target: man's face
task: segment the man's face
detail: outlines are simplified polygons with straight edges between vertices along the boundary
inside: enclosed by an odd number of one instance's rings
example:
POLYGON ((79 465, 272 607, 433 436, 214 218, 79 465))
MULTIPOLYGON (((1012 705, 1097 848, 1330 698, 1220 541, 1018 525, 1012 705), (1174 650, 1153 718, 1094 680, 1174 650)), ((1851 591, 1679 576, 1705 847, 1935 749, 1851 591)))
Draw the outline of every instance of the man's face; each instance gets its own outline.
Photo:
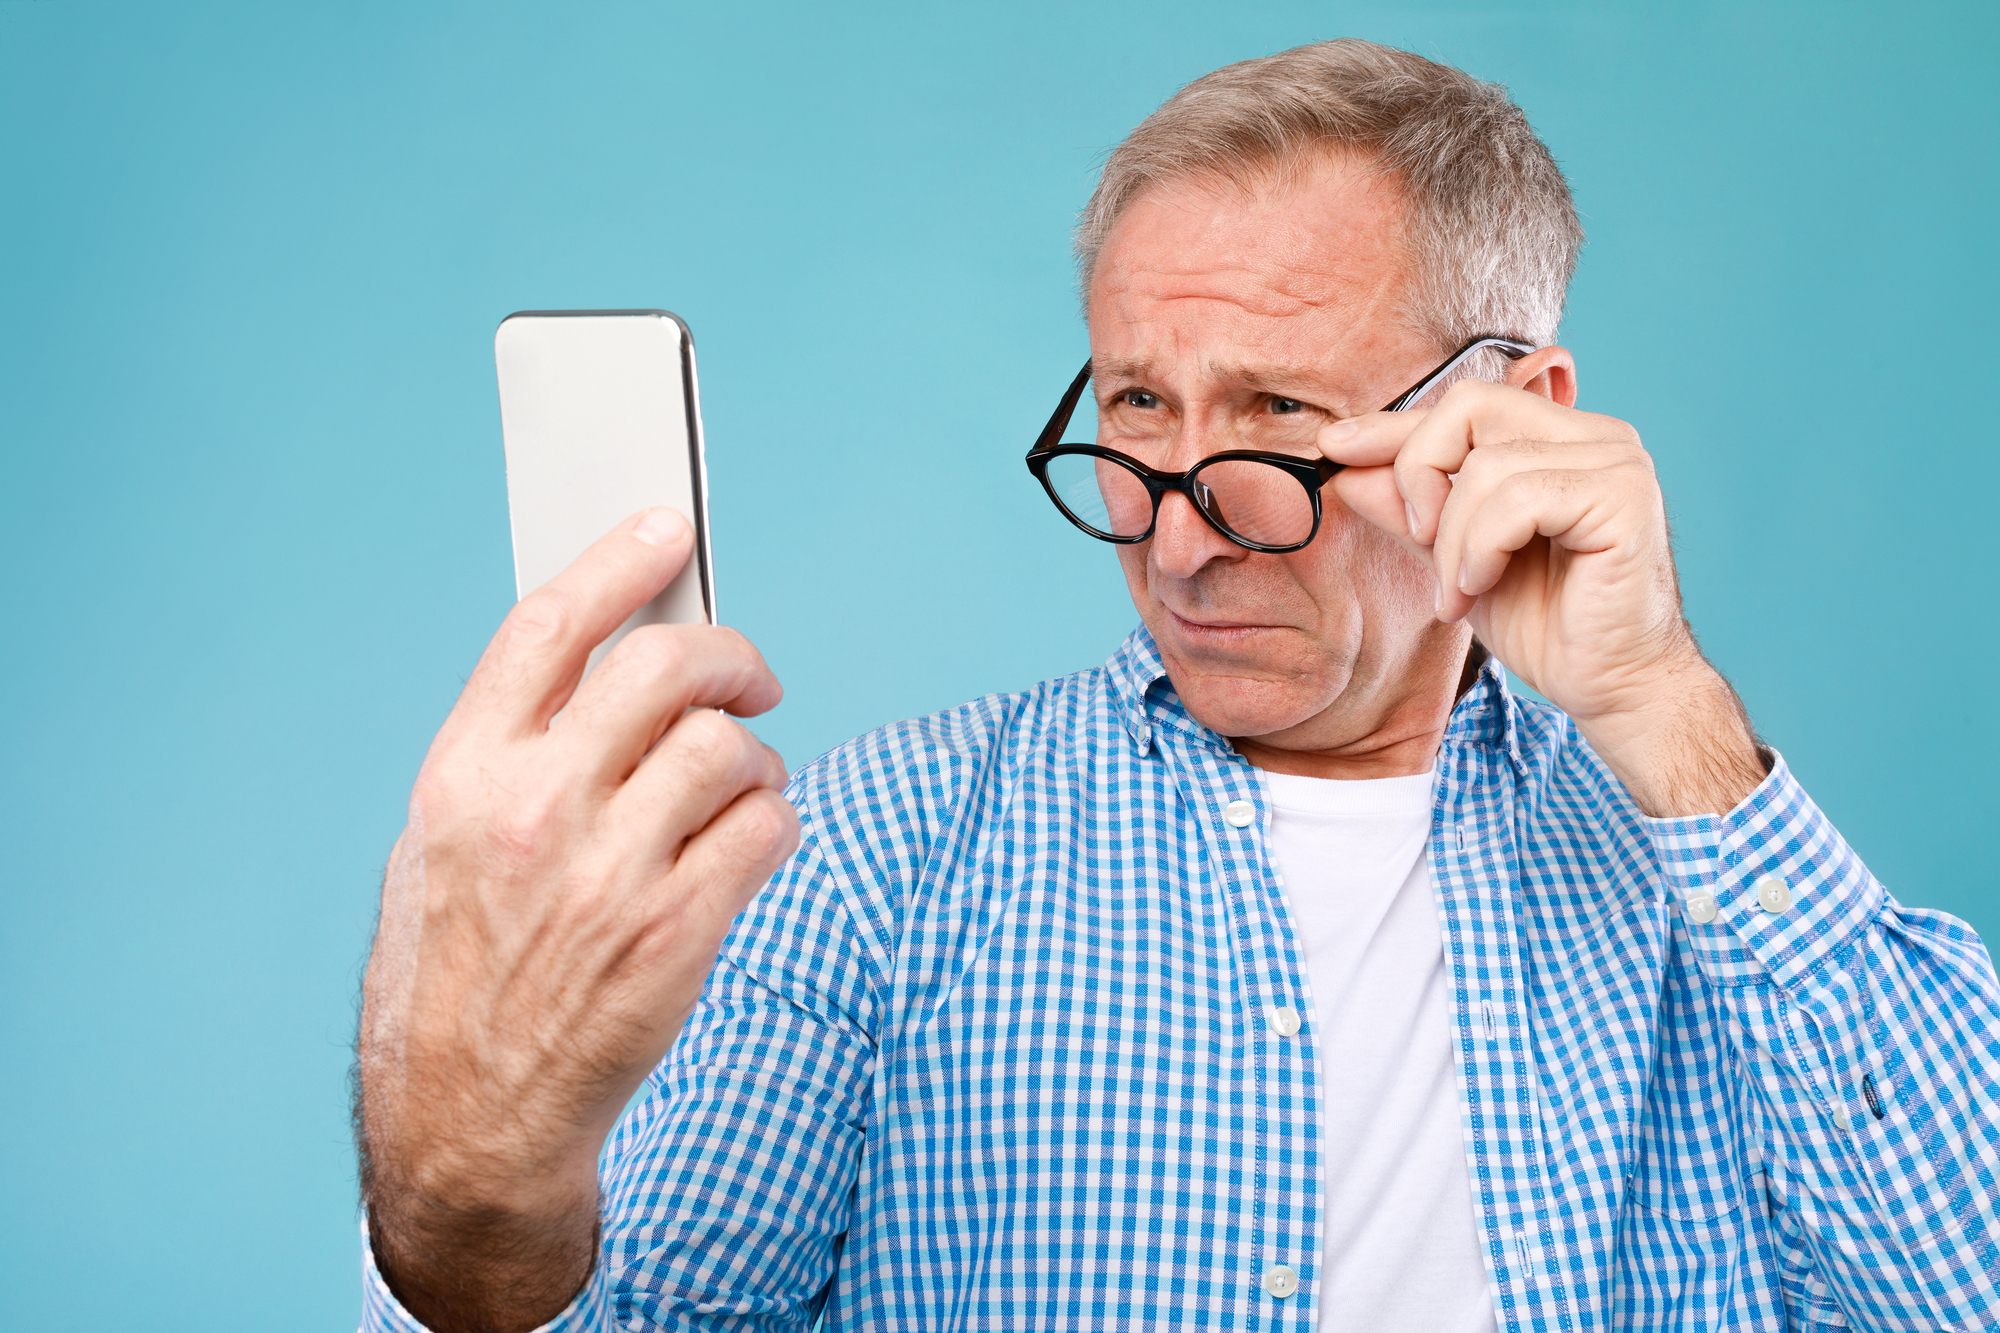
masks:
MULTIPOLYGON (((1449 353, 1411 327, 1402 310, 1407 267, 1398 239, 1399 206, 1394 189, 1351 158, 1331 157, 1310 172, 1246 192, 1228 184, 1185 183, 1149 189, 1126 210, 1102 249, 1089 293, 1089 324, 1102 443, 1175 471, 1220 450, 1257 447, 1317 458, 1316 430, 1333 420, 1378 410, 1449 353)), ((1466 643, 1465 630, 1435 621, 1435 582, 1425 568, 1384 533, 1347 509, 1327 486, 1320 532, 1306 549, 1279 555, 1250 552, 1219 535, 1180 494, 1165 497, 1151 539, 1118 549, 1133 599, 1159 647, 1178 693, 1196 717, 1226 736, 1257 739, 1278 750, 1336 750, 1396 724, 1412 679, 1450 678, 1466 643)), ((1434 716, 1436 688, 1425 688, 1424 715, 1434 716)))

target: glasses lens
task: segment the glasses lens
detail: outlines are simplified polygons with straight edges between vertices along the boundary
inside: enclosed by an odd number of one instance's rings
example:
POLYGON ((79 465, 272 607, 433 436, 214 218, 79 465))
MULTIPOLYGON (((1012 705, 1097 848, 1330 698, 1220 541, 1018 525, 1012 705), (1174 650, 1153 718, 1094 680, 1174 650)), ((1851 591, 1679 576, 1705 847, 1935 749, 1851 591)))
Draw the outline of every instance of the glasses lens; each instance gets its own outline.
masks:
POLYGON ((1265 546, 1285 546, 1303 544, 1312 536, 1314 516, 1311 495, 1295 477, 1275 466, 1256 461, 1226 460, 1200 468, 1193 481, 1199 500, 1208 515, 1235 536, 1265 546))
POLYGON ((1138 537, 1146 532, 1152 520, 1152 498, 1143 483, 1130 471, 1114 463, 1090 455, 1062 454, 1049 459, 1044 473, 1051 489, 1073 518, 1100 535, 1116 537, 1138 537))

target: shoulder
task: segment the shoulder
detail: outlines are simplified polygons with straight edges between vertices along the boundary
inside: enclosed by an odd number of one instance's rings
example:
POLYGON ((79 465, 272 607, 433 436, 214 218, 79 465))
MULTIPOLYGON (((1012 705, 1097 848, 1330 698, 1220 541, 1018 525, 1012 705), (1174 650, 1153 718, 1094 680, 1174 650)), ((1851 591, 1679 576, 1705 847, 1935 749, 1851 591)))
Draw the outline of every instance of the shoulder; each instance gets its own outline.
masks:
POLYGON ((1017 769, 1041 751, 1071 747, 1081 732, 1117 727, 1107 671, 1100 667, 1045 681, 1022 691, 984 696, 940 712, 879 727, 849 741, 797 770, 786 792, 812 836, 892 823, 918 838, 931 833, 980 787, 1017 769))
POLYGON ((1517 693, 1510 693, 1508 700, 1509 722, 1516 749, 1532 763, 1540 761, 1566 766, 1584 756, 1594 759, 1569 715, 1552 704, 1517 693))
POLYGON ((785 794, 801 817, 801 845, 747 915, 738 949, 747 957, 756 950, 755 932, 783 934, 791 952, 816 953, 830 938, 858 942, 878 976, 886 976, 912 906, 927 878, 974 854, 980 824, 973 807, 1004 804, 1021 769, 1068 747, 1083 722, 1111 715, 1106 672, 1101 668, 1051 680, 1018 692, 988 695, 940 712, 876 728, 819 757, 795 772, 785 794), (817 942, 809 949, 797 942, 808 938, 817 942))
POLYGON ((1585 739, 1571 716, 1551 703, 1511 692, 1508 699, 1509 721, 1514 748, 1540 785, 1552 783, 1563 786, 1582 784, 1595 787, 1607 782, 1622 796, 1624 790, 1585 739))
POLYGON ((784 794, 800 815, 800 845, 740 916, 722 952, 739 972, 764 989, 814 1013, 844 1014, 866 1032, 876 1031, 884 994, 913 921, 920 921, 930 894, 950 888, 979 858, 1021 792, 1047 793, 1051 769, 1066 774, 1093 763, 1124 736, 1121 687, 1113 673, 1123 654, 1110 664, 874 729, 822 755, 795 772, 784 794))
POLYGON ((1595 752, 1568 713, 1548 703, 1514 694, 1509 700, 1514 747, 1523 767, 1522 811, 1527 829, 1602 848, 1600 853, 1621 860, 1650 861, 1650 843, 1643 816, 1623 784, 1595 752))

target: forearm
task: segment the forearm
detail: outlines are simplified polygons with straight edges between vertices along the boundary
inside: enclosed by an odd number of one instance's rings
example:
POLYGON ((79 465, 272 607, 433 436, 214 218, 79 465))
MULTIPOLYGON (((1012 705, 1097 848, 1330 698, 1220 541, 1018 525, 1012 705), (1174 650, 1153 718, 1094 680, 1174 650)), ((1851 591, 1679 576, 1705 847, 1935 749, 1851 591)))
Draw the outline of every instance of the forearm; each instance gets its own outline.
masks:
POLYGON ((360 1182, 376 1276, 399 1307, 392 1327, 414 1320, 436 1333, 494 1333, 534 1329, 562 1310, 588 1279, 594 1265, 598 1222, 595 1155, 602 1138, 565 1116, 536 1113, 508 1093, 499 1071, 522 1062, 522 1052, 496 1052, 474 1032, 458 1031, 458 1004, 411 1004, 428 989, 415 968, 417 929, 427 898, 425 866, 415 838, 399 840, 384 882, 384 914, 364 985, 355 1126, 360 1182))
MULTIPOLYGON (((731 965, 725 964, 709 997, 640 1103, 616 1127, 606 1143, 598 1183, 602 1230, 592 1246, 594 1266, 579 1277, 580 1292, 481 1296, 480 1324, 456 1307, 450 1323, 427 1307, 420 1317, 402 1270, 384 1271, 401 1257, 374 1243, 364 1264, 364 1333, 431 1333, 460 1328, 521 1329, 539 1314, 549 1333, 609 1333, 613 1330, 685 1326, 674 1317, 706 1302, 776 1311, 774 1322, 807 1327, 831 1276, 848 1220, 865 1133, 860 1127, 872 1043, 834 1019, 830 1027, 731 965), (758 1034, 754 1058, 744 1047, 745 1033, 758 1034), (769 1166, 780 1161, 791 1168, 771 1176, 769 1166)), ((450 1289, 429 1293, 448 1305, 459 1297, 450 1289)), ((435 1269, 454 1282, 448 1262, 435 1269)))

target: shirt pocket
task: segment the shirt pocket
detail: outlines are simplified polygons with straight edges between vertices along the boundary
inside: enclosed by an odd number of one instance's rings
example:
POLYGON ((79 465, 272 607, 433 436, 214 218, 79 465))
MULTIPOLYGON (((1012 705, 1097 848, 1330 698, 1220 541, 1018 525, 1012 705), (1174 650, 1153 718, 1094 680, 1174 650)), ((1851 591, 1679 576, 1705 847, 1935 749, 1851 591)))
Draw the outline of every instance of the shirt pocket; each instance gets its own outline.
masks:
POLYGON ((1627 1182, 1629 1202, 1665 1220, 1704 1224, 1734 1217, 1743 1206, 1746 1163, 1741 1137, 1736 1059, 1724 1036, 1724 1025, 1713 1011, 1706 987, 1694 976, 1684 953, 1671 964, 1662 993, 1657 1061, 1634 1132, 1627 1182))
POLYGON ((1739 1296, 1743 1274, 1746 1188, 1739 1175, 1738 1154, 1727 1118, 1710 1118, 1706 1106, 1652 1097, 1638 1127, 1617 1251, 1618 1327, 1657 1333, 1694 1333, 1714 1327, 1713 1318, 1739 1296))
POLYGON ((1789 1329, 1806 1333, 1826 1333, 1849 1328, 1849 1321, 1839 1306, 1832 1288, 1819 1274, 1812 1253, 1800 1234, 1798 1219, 1783 1208, 1772 1211, 1775 1246, 1779 1263, 1780 1283, 1789 1329))

